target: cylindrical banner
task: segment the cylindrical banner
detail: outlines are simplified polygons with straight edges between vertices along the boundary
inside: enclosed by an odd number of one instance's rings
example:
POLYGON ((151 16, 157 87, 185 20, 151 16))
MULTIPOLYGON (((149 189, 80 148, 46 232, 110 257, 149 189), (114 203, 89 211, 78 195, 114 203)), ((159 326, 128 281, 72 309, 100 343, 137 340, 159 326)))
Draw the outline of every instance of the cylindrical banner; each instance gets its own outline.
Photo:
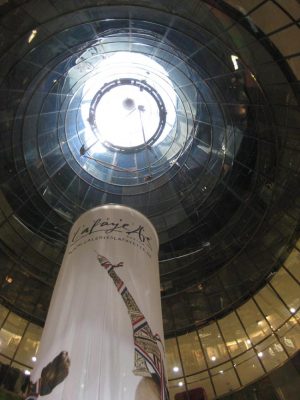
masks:
POLYGON ((164 366, 163 335, 158 262, 158 239, 155 229, 148 219, 138 212, 128 207, 113 204, 95 208, 83 214, 75 223, 71 230, 66 251, 54 290, 39 350, 37 364, 32 375, 32 381, 36 383, 38 398, 53 400, 164 400, 168 398, 164 366))

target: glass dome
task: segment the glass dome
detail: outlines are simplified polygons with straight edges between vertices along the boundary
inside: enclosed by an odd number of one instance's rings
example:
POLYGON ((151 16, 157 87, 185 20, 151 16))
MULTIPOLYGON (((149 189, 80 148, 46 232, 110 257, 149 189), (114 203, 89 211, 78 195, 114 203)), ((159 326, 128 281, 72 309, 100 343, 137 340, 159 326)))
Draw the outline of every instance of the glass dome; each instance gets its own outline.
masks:
MULTIPOLYGON (((0 300, 7 313, 36 326, 43 326, 52 290, 63 255, 69 230, 78 216, 92 207, 108 203, 118 203, 133 207, 147 216, 157 229, 160 241, 160 267, 162 303, 166 338, 174 352, 181 375, 169 375, 176 395, 180 381, 183 390, 204 379, 217 388, 229 369, 239 384, 231 389, 236 390, 248 382, 234 371, 235 357, 241 360, 247 348, 265 374, 268 370, 259 356, 259 344, 246 345, 252 334, 244 324, 238 308, 251 301, 270 283, 295 246, 299 219, 299 5, 295 0, 220 1, 202 0, 183 3, 172 1, 120 0, 117 5, 110 1, 76 0, 18 0, 0 2, 1 20, 0 34, 1 58, 0 84, 1 102, 0 135, 1 144, 0 239, 0 300), (196 334, 196 350, 206 354, 195 370, 186 369, 182 346, 188 349, 196 334), (218 356, 205 351, 210 345, 207 334, 219 340, 224 349, 224 374, 217 374, 219 366, 210 358, 218 356), (240 335, 228 341, 221 325, 224 318, 235 326, 242 326, 240 335), (241 352, 232 353, 227 342, 242 339, 241 352)), ((287 327, 289 317, 296 319, 298 305, 288 304, 281 293, 285 305, 281 323, 287 327)), ((265 338, 271 339, 273 325, 264 316, 267 332, 265 338)), ((256 299, 254 311, 267 316, 256 299)), ((213 388, 211 398, 226 393, 213 388)), ((275 327, 276 340, 284 347, 280 334, 275 327)), ((1 352, 5 360, 12 360, 14 355, 1 352)), ((293 271, 292 278, 298 285, 300 279, 293 271)))

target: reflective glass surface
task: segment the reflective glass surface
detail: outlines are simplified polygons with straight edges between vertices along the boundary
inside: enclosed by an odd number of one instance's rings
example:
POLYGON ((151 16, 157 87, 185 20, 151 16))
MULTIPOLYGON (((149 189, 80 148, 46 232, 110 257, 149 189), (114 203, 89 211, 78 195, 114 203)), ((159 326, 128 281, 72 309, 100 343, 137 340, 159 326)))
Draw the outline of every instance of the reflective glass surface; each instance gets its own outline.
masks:
MULTIPOLYGON (((85 211, 100 204, 117 203, 132 206, 146 215, 156 227, 160 241, 160 269, 162 304, 171 399, 182 392, 203 387, 210 399, 233 392, 280 367, 299 350, 300 260, 299 230, 299 187, 300 115, 299 111, 300 43, 299 28, 300 6, 296 0, 199 0, 182 3, 170 0, 102 2, 91 0, 23 0, 0 2, 0 46, 1 50, 0 95, 0 362, 12 368, 7 385, 10 390, 20 391, 17 370, 32 369, 34 356, 71 225, 85 211)), ((283 384, 282 397, 294 395, 283 384)))

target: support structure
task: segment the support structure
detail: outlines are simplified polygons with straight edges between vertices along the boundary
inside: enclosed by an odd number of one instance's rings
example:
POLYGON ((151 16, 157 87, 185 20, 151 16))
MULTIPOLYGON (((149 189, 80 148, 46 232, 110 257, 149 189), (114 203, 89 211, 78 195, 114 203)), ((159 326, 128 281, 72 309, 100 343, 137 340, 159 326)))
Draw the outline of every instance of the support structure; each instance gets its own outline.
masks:
POLYGON ((37 384, 37 390, 41 398, 56 400, 80 399, 85 400, 144 400, 168 400, 165 376, 162 323, 158 261, 158 239, 154 227, 142 214, 130 208, 117 205, 106 205, 86 212, 75 223, 70 233, 68 245, 54 291, 41 342, 37 366, 34 371, 33 379, 37 384))

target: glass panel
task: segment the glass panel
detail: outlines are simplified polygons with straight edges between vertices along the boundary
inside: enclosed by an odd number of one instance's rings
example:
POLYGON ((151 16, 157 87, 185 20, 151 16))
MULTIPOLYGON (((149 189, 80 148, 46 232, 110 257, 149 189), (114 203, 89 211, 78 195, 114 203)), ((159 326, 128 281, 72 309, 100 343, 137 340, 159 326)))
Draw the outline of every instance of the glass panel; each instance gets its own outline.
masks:
POLYGON ((299 29, 295 24, 294 26, 279 32, 269 37, 270 39, 284 56, 294 54, 299 52, 299 46, 298 41, 299 29))
POLYGON ((166 357, 167 375, 169 379, 173 379, 183 375, 183 373, 180 360, 177 346, 176 339, 167 339, 165 343, 166 355, 166 357))
POLYGON ((235 370, 230 362, 226 362, 228 363, 223 364, 216 368, 211 369, 213 383, 214 383, 215 388, 217 395, 220 395, 224 393, 229 392, 236 389, 240 386, 237 378, 235 370))
POLYGON ((199 330, 199 334, 205 353, 209 366, 211 367, 216 365, 227 360, 229 357, 226 347, 221 337, 221 335, 217 326, 216 323, 213 323, 199 330))
POLYGON ((290 19, 278 6, 271 2, 268 2, 262 6, 251 14, 251 17, 256 25, 265 33, 269 33, 292 22, 290 19), (272 14, 272 18, 268 17, 272 14))
MULTIPOLYGON (((14 363, 13 362, 11 366, 6 365, 3 367, 3 371, 4 375, 3 380, 1 383, 1 387, 11 392, 15 391, 16 392, 20 393, 23 384, 26 378, 25 374, 24 373, 25 368, 21 366, 14 363)), ((7 398, 0 395, 1 400, 2 398, 6 399, 7 398)), ((11 398, 9 395, 9 399, 11 398)), ((2 377, 1 375, 0 378, 2 377)))
POLYGON ((24 319, 12 313, 11 312, 5 323, 0 331, 0 352, 9 357, 13 357, 14 354, 19 344, 27 323, 24 319))
POLYGON ((192 377, 187 377, 187 382, 188 390, 191 390, 199 388, 203 389, 208 399, 212 399, 215 397, 212 385, 208 372, 203 372, 203 373, 191 376, 192 377))
POLYGON ((2 324, 8 313, 8 309, 2 305, 0 305, 0 328, 2 324))
POLYGON ((271 337, 267 339, 256 347, 258 358, 259 356, 263 364, 267 371, 269 371, 278 366, 286 360, 287 356, 282 345, 276 340, 275 336, 271 336, 271 337))
POLYGON ((252 342, 254 344, 262 340, 267 336, 268 336, 272 333, 270 327, 266 322, 263 316, 256 305, 252 299, 251 299, 242 306, 237 309, 237 313, 241 319, 250 338, 250 341, 246 338, 246 344, 249 348, 252 342))
POLYGON ((247 14, 250 10, 254 9, 257 5, 261 4, 264 0, 225 0, 226 2, 227 3, 236 8, 244 14, 247 14))
POLYGON ((299 269, 300 261, 300 253, 297 249, 293 249, 289 256, 284 263, 285 267, 293 274, 293 276, 300 281, 300 267, 299 269))
POLYGON ((25 373, 31 372, 31 369, 19 364, 15 362, 13 362, 11 366, 13 371, 14 371, 14 376, 18 377, 17 378, 15 382, 14 389, 15 392, 20 394, 24 383, 26 384, 27 380, 28 382, 28 377, 25 373))
POLYGON ((299 348, 300 350, 300 326, 295 318, 291 318, 290 320, 279 329, 278 329, 277 333, 279 337, 281 342, 285 348, 289 355, 291 355, 295 353, 299 348))
POLYGON ((245 385, 252 381, 256 379, 260 376, 264 374, 264 371, 261 365, 255 352, 251 349, 244 354, 234 359, 234 364, 243 385, 245 385))
POLYGON ((175 400, 175 397, 177 393, 180 393, 186 391, 186 388, 183 379, 176 379, 178 380, 170 381, 168 383, 168 387, 170 396, 170 400, 175 400))
POLYGON ((199 339, 196 332, 194 332, 178 337, 178 342, 179 344, 181 357, 185 374, 188 375, 207 368, 205 362, 204 356, 200 346, 199 339))
POLYGON ((22 363, 32 367, 34 366, 34 362, 31 357, 35 357, 39 346, 41 334, 42 334, 42 328, 32 324, 30 324, 23 337, 15 357, 15 360, 22 363))
POLYGON ((227 347, 229 351, 232 356, 239 354, 248 349, 247 340, 248 339, 244 330, 242 326, 235 313, 232 313, 219 321, 219 326, 226 342, 227 347))
POLYGON ((287 11, 292 15, 295 20, 296 18, 296 20, 300 18, 300 12, 299 1, 297 0, 288 0, 288 2, 285 0, 277 0, 275 1, 279 4, 287 11))
POLYGON ((290 313, 282 302, 276 295, 272 289, 267 285, 256 295, 254 296, 257 302, 263 311, 270 324, 273 329, 275 329, 283 323, 290 317, 290 313))
POLYGON ((0 363, 7 365, 11 363, 10 362, 11 360, 3 356, 0 356, 0 363))
POLYGON ((281 268, 276 274, 271 281, 272 286, 278 293, 283 300, 287 305, 292 313, 296 311, 300 305, 300 288, 296 281, 287 273, 285 269, 281 268))

